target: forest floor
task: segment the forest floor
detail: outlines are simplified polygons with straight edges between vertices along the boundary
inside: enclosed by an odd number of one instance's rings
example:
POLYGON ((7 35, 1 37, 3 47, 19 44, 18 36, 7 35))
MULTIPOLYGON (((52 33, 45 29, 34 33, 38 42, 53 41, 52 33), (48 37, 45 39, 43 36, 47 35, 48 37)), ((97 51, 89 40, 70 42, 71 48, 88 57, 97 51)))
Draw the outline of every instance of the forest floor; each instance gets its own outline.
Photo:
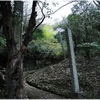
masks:
MULTIPOLYGON (((35 70, 28 71, 24 72, 25 82, 25 88, 27 92, 29 100, 30 99, 66 99, 76 99, 75 95, 73 95, 72 88, 71 76, 69 63, 68 59, 66 59, 56 64, 48 66, 47 67, 35 70)), ((76 58, 76 63, 78 74, 80 90, 81 93, 82 91, 82 98, 85 99, 100 99, 100 59, 94 59, 88 60, 84 58, 76 58)), ((5 98, 5 89, 4 91, 5 85, 5 81, 1 80, 0 83, 0 98, 5 98)))
POLYGON ((48 92, 41 89, 39 89, 35 87, 28 85, 25 81, 25 89, 27 93, 27 97, 30 99, 65 99, 65 97, 61 96, 48 92))
MULTIPOLYGON (((27 74, 25 77, 26 77, 26 82, 30 85, 37 88, 56 94, 60 96, 63 96, 68 99, 69 98, 75 98, 72 94, 72 84, 71 79, 70 68, 68 59, 66 59, 57 64, 52 65, 41 69, 39 69, 27 74)), ((84 58, 77 58, 76 60, 76 64, 78 73, 79 83, 80 88, 80 92, 82 92, 82 98, 85 99, 100 99, 100 60, 98 59, 94 59, 88 60, 84 58)))
MULTIPOLYGON (((35 87, 28 84, 27 85, 26 79, 27 78, 25 78, 24 85, 25 85, 25 89, 27 93, 27 97, 30 99, 65 99, 65 97, 54 94, 47 91, 45 91, 41 89, 35 87)), ((31 73, 31 74, 37 71, 35 70, 31 70, 33 71, 28 71, 24 72, 24 77, 28 76, 27 75, 31 73)))

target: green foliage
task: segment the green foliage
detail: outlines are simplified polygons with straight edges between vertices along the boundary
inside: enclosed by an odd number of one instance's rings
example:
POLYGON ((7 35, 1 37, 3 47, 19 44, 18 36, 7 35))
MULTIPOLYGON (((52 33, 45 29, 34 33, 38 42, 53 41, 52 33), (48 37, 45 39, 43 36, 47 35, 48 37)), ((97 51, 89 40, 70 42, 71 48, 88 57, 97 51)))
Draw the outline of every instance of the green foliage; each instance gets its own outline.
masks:
POLYGON ((45 25, 43 28, 43 32, 44 38, 53 39, 54 39, 55 31, 54 31, 52 26, 48 25, 45 25))
POLYGON ((35 40, 39 39, 39 40, 43 39, 44 35, 43 37, 42 29, 40 28, 39 28, 33 33, 33 37, 31 37, 35 40))
POLYGON ((96 7, 92 4, 87 1, 81 1, 75 5, 74 6, 72 9, 73 13, 70 17, 74 19, 72 20, 69 19, 70 23, 72 29, 74 34, 76 35, 77 34, 81 34, 80 37, 84 39, 85 42, 91 42, 95 41, 94 36, 96 37, 96 42, 97 40, 97 36, 98 38, 99 34, 97 30, 98 30, 98 24, 100 25, 98 22, 99 22, 100 17, 98 8, 96 7), (75 30, 76 29, 78 30, 75 30))
POLYGON ((84 55, 89 58, 93 55, 96 55, 94 54, 99 53, 100 48, 99 43, 100 45, 100 39, 97 37, 100 37, 100 27, 99 29, 100 24, 99 22, 100 16, 99 11, 100 13, 100 9, 98 9, 98 8, 88 1, 79 1, 81 2, 77 2, 73 7, 72 10, 72 14, 67 17, 67 18, 69 22, 70 26, 73 36, 74 45, 76 49, 75 49, 77 54, 81 54, 78 52, 80 51, 82 56, 84 55))
MULTIPOLYGON (((29 69, 29 65, 30 66, 32 66, 31 70, 32 68, 35 69, 45 67, 48 65, 56 63, 64 59, 63 56, 62 47, 61 49, 61 44, 55 39, 45 39, 39 40, 40 39, 31 41, 29 45, 28 46, 29 53, 25 56, 24 65, 26 67, 28 67, 27 69, 29 69)), ((67 51, 66 49, 66 53, 67 55, 67 51)))
POLYGON ((99 53, 100 49, 100 45, 97 44, 99 43, 93 42, 91 43, 84 43, 80 44, 77 46, 82 54, 84 56, 85 56, 90 59, 91 57, 92 56, 93 56, 98 53, 99 53))
POLYGON ((99 46, 96 42, 91 42, 93 43, 83 43, 78 45, 78 47, 95 47, 100 48, 100 44, 99 46))
POLYGON ((33 34, 33 38, 32 36, 33 40, 38 40, 39 39, 40 40, 45 39, 49 39, 54 40, 55 31, 54 31, 53 27, 49 25, 44 25, 46 26, 39 27, 33 34))
MULTIPOLYGON (((63 59, 63 53, 61 45, 55 37, 55 32, 52 26, 48 25, 43 26, 45 27, 41 26, 34 32, 36 33, 33 33, 33 38, 32 36, 33 40, 29 43, 28 48, 29 53, 25 56, 25 58, 27 60, 24 60, 26 68, 27 66, 29 70, 29 65, 30 67, 31 65, 31 61, 33 65, 32 66, 36 66, 35 67, 39 66, 41 69, 41 66, 45 66, 51 64, 52 62, 52 64, 57 62, 63 59), (29 62, 28 63, 28 64, 25 63, 29 62)), ((66 49, 65 53, 67 54, 67 50, 66 46, 64 47, 65 49, 66 47, 65 51, 66 49)))
POLYGON ((37 41, 33 41, 29 44, 29 48, 30 54, 31 56, 36 59, 36 58, 39 59, 43 59, 55 57, 53 58, 57 57, 56 58, 62 55, 62 52, 61 45, 58 43, 57 42, 55 39, 56 43, 46 40, 35 40, 37 41))

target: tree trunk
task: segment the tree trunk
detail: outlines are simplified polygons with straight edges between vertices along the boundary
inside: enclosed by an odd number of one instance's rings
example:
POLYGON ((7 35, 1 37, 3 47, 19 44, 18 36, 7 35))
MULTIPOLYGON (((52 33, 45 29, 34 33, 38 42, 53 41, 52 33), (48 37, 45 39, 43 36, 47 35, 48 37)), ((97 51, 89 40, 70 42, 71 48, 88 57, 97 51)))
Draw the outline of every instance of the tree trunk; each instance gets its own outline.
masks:
POLYGON ((6 79, 8 90, 8 98, 17 98, 18 100, 18 98, 22 99, 27 98, 26 95, 23 82, 23 56, 22 58, 21 53, 20 51, 17 55, 12 57, 10 61, 9 60, 7 65, 6 72, 6 79))
POLYGON ((3 23, 3 32, 5 36, 6 40, 7 47, 8 51, 8 60, 6 70, 6 80, 8 93, 7 98, 14 99, 18 99, 18 98, 22 99, 26 98, 26 95, 23 82, 23 61, 24 55, 23 50, 19 50, 19 52, 16 47, 17 42, 16 44, 14 37, 14 33, 12 21, 12 16, 11 5, 10 1, 2 1, 4 2, 0 2, 1 6, 1 11, 3 23))
POLYGON ((6 80, 8 92, 8 97, 6 98, 15 99, 23 99, 27 98, 24 87, 23 78, 23 61, 25 53, 26 52, 28 43, 31 41, 32 34, 33 32, 33 28, 35 28, 36 24, 36 12, 35 10, 37 1, 33 1, 32 12, 29 22, 29 23, 25 36, 23 43, 20 49, 21 50, 18 50, 16 45, 18 44, 15 42, 14 33, 13 19, 11 6, 11 2, 9 1, 1 1, 0 3, 1 7, 0 5, 1 10, 3 26, 3 32, 5 36, 6 40, 6 43, 8 51, 8 60, 6 70, 6 80))

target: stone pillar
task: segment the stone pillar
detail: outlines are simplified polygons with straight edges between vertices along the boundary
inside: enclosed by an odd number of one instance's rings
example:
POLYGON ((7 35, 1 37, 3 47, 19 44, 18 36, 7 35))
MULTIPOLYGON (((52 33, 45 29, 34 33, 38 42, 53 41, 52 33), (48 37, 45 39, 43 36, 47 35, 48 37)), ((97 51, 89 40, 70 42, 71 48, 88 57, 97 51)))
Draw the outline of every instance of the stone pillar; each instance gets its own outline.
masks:
POLYGON ((62 48, 63 56, 64 54, 64 59, 66 59, 66 56, 63 44, 62 38, 62 34, 59 32, 60 43, 62 48))
POLYGON ((17 48, 19 51, 22 44, 22 31, 23 31, 22 27, 23 13, 23 2, 21 1, 15 1, 15 9, 14 7, 15 11, 15 19, 14 17, 15 22, 14 33, 15 40, 17 44, 17 48))
POLYGON ((81 96, 79 90, 79 85, 78 78, 76 65, 75 58, 74 50, 73 43, 71 30, 69 29, 70 28, 66 29, 66 35, 67 39, 66 37, 67 41, 68 50, 69 58, 70 65, 71 77, 72 81, 73 93, 72 95, 76 98, 81 98, 81 96))

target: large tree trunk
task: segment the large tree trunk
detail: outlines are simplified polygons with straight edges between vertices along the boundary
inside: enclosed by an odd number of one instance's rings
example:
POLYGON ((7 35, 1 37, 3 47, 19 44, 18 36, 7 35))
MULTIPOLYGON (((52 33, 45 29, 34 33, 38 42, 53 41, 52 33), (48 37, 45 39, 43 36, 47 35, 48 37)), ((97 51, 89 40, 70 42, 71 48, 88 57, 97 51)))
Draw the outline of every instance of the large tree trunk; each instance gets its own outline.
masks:
POLYGON ((23 56, 22 58, 21 53, 20 51, 17 55, 16 53, 16 56, 13 56, 10 61, 9 60, 7 65, 6 72, 6 78, 8 90, 8 98, 18 98, 22 99, 26 98, 26 95, 23 82, 23 56))
POLYGON ((1 10, 3 21, 3 31, 5 35, 6 41, 8 52, 8 60, 6 70, 6 78, 8 93, 8 97, 6 98, 26 98, 25 89, 24 91, 23 76, 23 66, 22 64, 23 60, 22 51, 18 51, 16 47, 16 43, 14 37, 14 32, 12 24, 12 17, 11 6, 10 1, 3 1, 5 2, 1 2, 1 10))
POLYGON ((31 40, 30 37, 31 39, 33 28, 35 27, 36 23, 35 18, 36 18, 36 14, 35 10, 36 4, 37 1, 33 1, 32 13, 29 23, 26 34, 25 33, 25 38, 20 50, 17 50, 16 44, 18 43, 15 42, 14 35, 13 25, 12 18, 13 20, 12 14, 11 5, 10 1, 1 1, 0 3, 3 25, 3 32, 5 36, 6 40, 7 47, 8 51, 8 60, 6 70, 6 78, 8 93, 8 97, 6 98, 14 99, 12 98, 17 99, 19 99, 17 98, 22 99, 27 98, 24 87, 23 78, 23 61, 26 49, 28 44, 31 40))

